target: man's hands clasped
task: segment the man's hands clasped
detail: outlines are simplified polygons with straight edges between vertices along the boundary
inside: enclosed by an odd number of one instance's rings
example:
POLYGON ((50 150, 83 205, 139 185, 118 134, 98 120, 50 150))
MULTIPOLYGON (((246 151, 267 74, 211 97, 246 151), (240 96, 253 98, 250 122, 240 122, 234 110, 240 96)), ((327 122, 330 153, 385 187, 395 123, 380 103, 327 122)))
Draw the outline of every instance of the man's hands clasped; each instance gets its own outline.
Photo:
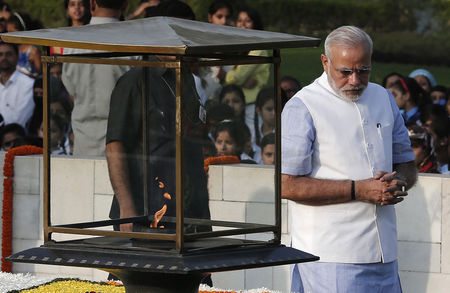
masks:
POLYGON ((375 174, 373 178, 357 181, 355 187, 356 195, 356 199, 361 201, 373 203, 383 205, 393 205, 398 203, 404 200, 404 197, 408 194, 406 191, 407 181, 400 179, 396 172, 389 173, 380 171, 375 174))

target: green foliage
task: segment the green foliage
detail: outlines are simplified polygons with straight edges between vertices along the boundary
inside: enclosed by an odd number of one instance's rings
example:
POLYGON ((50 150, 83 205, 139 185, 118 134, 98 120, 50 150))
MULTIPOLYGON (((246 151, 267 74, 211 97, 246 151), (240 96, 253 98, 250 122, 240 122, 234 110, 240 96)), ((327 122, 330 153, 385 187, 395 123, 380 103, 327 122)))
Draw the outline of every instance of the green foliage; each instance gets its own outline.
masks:
MULTIPOLYGON (((328 31, 332 28, 347 24, 359 26, 371 31, 411 30, 415 28, 415 19, 410 6, 405 1, 393 0, 365 1, 349 0, 251 0, 244 0, 240 1, 230 1, 237 10, 241 6, 247 4, 256 9, 261 13, 263 21, 266 25, 267 29, 277 31, 293 33, 298 33, 319 34, 324 31, 328 31)), ((207 18, 207 10, 212 0, 186 0, 193 8, 197 15, 197 19, 205 21, 207 18)))
POLYGON ((450 30, 450 1, 448 0, 434 0, 432 1, 433 5, 436 19, 437 19, 441 29, 444 31, 448 31, 449 28, 450 30))
POLYGON ((379 61, 390 62, 394 61, 402 63, 431 64, 450 65, 450 57, 448 53, 450 50, 450 32, 444 32, 437 34, 419 35, 413 32, 392 32, 390 33, 378 33, 373 35, 374 45, 374 58, 379 61))

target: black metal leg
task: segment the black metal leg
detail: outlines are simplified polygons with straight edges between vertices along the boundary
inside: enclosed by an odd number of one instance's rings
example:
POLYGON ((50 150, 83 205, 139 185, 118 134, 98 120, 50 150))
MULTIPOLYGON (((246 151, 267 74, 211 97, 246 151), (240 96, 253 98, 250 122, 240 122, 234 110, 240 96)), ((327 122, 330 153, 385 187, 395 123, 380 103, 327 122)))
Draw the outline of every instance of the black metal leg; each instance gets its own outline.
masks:
POLYGON ((180 274, 158 273, 124 270, 106 270, 116 276, 123 282, 126 293, 198 293, 199 286, 201 281, 206 275, 199 273, 180 274))

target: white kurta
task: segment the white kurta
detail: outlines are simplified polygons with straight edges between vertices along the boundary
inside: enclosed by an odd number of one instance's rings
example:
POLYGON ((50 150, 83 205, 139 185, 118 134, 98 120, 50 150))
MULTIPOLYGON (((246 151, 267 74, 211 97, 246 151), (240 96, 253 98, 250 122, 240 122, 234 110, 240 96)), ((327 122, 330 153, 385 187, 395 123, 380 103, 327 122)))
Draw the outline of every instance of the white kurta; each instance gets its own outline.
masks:
MULTIPOLYGON (((293 152, 298 152, 297 146, 290 147, 294 141, 303 139, 303 134, 292 135, 286 125, 295 112, 287 110, 283 112, 283 173, 293 175, 307 175, 313 178, 343 180, 358 180, 370 178, 378 171, 391 172, 394 162, 414 160, 413 154, 409 146, 409 139, 404 125, 399 123, 400 116, 397 109, 392 106, 392 98, 383 87, 370 83, 361 98, 356 102, 349 102, 337 97, 328 83, 326 73, 295 95, 293 99, 300 99, 309 114, 312 121, 315 136, 305 140, 310 140, 310 150, 292 156, 293 152), (307 160, 310 166, 305 173, 293 171, 292 166, 293 157, 300 158, 299 166, 307 160), (393 133, 401 135, 402 148, 397 147, 399 139, 394 137, 393 133), (406 150, 406 154, 397 155, 400 149, 406 150), (393 162, 393 149, 398 158, 393 162)), ((383 206, 357 201, 321 206, 309 206, 289 201, 289 208, 292 242, 293 247, 318 255, 323 262, 358 263, 391 262, 397 258, 397 240, 395 206, 383 206)), ((305 141, 296 141, 297 145, 305 141)))

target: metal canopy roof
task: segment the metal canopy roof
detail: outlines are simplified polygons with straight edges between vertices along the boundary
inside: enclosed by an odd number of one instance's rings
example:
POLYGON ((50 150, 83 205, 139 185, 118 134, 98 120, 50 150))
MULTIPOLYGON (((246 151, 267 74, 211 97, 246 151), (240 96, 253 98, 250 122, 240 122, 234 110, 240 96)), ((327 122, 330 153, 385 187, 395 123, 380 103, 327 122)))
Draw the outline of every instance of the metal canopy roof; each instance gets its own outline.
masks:
POLYGON ((39 45, 101 50, 115 52, 192 55, 220 52, 242 52, 259 49, 276 49, 319 46, 320 39, 281 33, 238 28, 176 18, 166 17, 153 17, 142 19, 112 23, 38 30, 15 32, 0 35, 4 42, 39 45))

